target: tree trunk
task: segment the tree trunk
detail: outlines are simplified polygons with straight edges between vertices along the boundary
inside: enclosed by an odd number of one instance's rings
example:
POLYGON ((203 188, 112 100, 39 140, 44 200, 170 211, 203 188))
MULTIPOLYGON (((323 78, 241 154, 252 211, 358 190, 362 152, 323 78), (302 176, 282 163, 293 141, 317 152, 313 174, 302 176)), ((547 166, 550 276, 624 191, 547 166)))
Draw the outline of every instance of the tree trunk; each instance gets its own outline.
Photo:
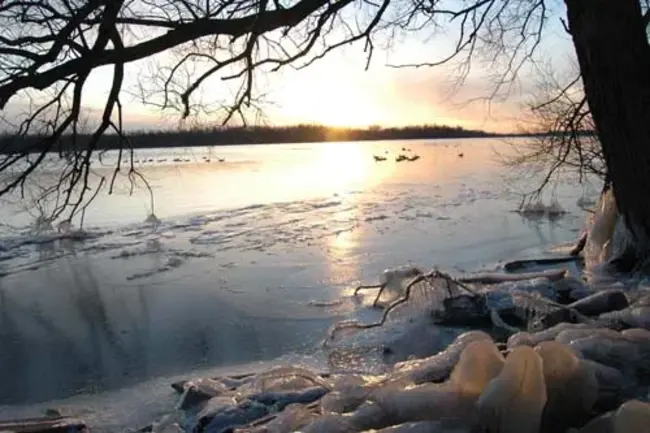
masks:
POLYGON ((586 95, 603 151, 618 208, 634 241, 636 260, 650 257, 650 48, 646 38, 645 25, 638 0, 566 0, 569 27, 577 54, 586 95))

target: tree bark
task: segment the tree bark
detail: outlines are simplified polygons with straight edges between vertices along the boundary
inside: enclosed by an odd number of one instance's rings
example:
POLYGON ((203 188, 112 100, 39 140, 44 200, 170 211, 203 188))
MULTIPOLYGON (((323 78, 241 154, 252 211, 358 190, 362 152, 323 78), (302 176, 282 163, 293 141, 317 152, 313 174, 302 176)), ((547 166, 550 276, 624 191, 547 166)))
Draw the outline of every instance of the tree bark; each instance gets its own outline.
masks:
POLYGON ((618 208, 633 238, 638 259, 650 257, 650 48, 646 38, 645 25, 638 0, 565 0, 569 26, 579 63, 586 95, 602 147, 618 208))

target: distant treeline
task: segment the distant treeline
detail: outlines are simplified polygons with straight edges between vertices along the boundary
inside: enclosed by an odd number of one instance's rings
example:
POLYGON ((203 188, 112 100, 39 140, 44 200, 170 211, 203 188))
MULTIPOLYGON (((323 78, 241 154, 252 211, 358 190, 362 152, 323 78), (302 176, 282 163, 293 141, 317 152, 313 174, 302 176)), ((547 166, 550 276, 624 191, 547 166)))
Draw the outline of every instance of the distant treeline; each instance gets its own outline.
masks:
MULTIPOLYGON (((331 127, 320 125, 297 125, 295 126, 269 126, 225 127, 185 130, 147 130, 129 132, 126 137, 133 148, 209 146, 288 143, 385 140, 432 139, 520 136, 545 136, 559 134, 559 132, 506 134, 499 134, 453 126, 428 125, 386 128, 377 126, 362 128, 331 127)), ((43 150, 44 137, 34 135, 17 137, 5 134, 0 136, 0 154, 13 153, 24 151, 39 152, 43 150)), ((65 135, 50 150, 55 151, 66 151, 74 148, 83 149, 89 141, 90 135, 78 136, 76 142, 71 137, 65 135)), ((107 134, 100 138, 97 148, 101 150, 119 148, 123 143, 116 134, 107 134)), ((579 131, 578 135, 593 135, 594 131, 579 131)))
MULTIPOLYGON (((261 144, 377 140, 452 138, 487 137, 498 135, 480 130, 470 130, 459 127, 431 125, 386 128, 380 127, 358 128, 342 128, 317 125, 299 125, 295 126, 271 126, 227 127, 186 130, 133 131, 126 134, 132 148, 236 145, 245 144, 261 144)), ((42 150, 43 137, 37 136, 19 137, 4 135, 0 137, 0 153, 14 153, 27 149, 31 152, 38 152, 42 150)), ((52 151, 64 151, 87 146, 89 136, 77 137, 76 144, 69 135, 64 137, 53 147, 52 151)), ((97 149, 114 149, 123 144, 118 136, 113 133, 101 137, 97 149)))

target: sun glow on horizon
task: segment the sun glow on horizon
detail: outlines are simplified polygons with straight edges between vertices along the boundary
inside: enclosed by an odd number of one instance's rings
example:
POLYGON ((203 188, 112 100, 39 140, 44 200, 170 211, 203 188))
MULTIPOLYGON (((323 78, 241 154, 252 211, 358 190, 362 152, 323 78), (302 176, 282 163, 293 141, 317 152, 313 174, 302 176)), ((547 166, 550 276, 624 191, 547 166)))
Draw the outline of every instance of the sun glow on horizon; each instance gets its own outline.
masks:
MULTIPOLYGON (((479 62, 460 87, 453 86, 458 72, 454 63, 433 68, 394 68, 386 65, 417 63, 454 48, 455 41, 442 35, 434 40, 411 35, 397 41, 389 47, 378 47, 370 66, 366 71, 366 53, 362 44, 345 47, 334 51, 305 68, 284 68, 275 72, 268 72, 262 68, 256 78, 254 93, 263 95, 260 99, 261 117, 254 117, 257 113, 252 111, 246 120, 250 123, 258 122, 276 126, 315 124, 334 127, 366 128, 375 125, 383 127, 400 127, 422 125, 444 125, 498 132, 511 132, 517 130, 522 108, 515 95, 507 101, 495 101, 489 110, 477 104, 464 103, 489 95, 492 89, 489 78, 494 71, 486 70, 486 66, 479 62)), ((128 129, 169 129, 181 127, 180 114, 174 111, 162 112, 156 104, 146 105, 137 97, 144 74, 152 66, 145 62, 135 62, 128 65, 124 87, 129 93, 124 100, 124 117, 128 129)), ((110 66, 104 66, 93 71, 86 82, 83 101, 91 118, 100 119, 114 74, 110 66)), ((205 81, 195 95, 198 102, 231 104, 240 84, 235 81, 225 81, 216 77, 205 81)), ((559 26, 557 34, 547 36, 544 45, 560 69, 566 67, 567 61, 563 56, 573 52, 572 43, 559 26)), ((215 111, 211 108, 196 118, 197 123, 218 124, 223 120, 225 111, 215 111)), ((170 53, 164 53, 155 61, 172 64, 175 58, 170 53)), ((534 89, 532 76, 522 75, 522 82, 528 82, 527 91, 534 89)))
POLYGON ((368 71, 340 59, 333 59, 329 62, 320 64, 308 73, 297 73, 287 78, 273 94, 275 106, 268 112, 270 123, 278 125, 315 124, 333 127, 367 128, 372 126, 391 127, 401 127, 421 125, 436 125, 459 126, 467 129, 510 130, 510 125, 497 125, 492 121, 485 122, 485 111, 475 107, 465 107, 459 110, 443 98, 445 86, 436 75, 401 74, 388 68, 376 67, 368 71))
POLYGON ((364 127, 380 123, 383 117, 379 106, 367 92, 362 87, 358 86, 352 81, 342 81, 331 84, 323 80, 315 86, 313 82, 297 82, 288 87, 281 95, 279 104, 282 110, 283 117, 287 119, 298 119, 305 123, 316 123, 334 127, 364 127))
MULTIPOLYGON (((314 124, 333 127, 367 128, 372 126, 391 127, 401 127, 423 125, 437 125, 458 126, 468 129, 482 129, 494 132, 506 132, 516 130, 516 124, 506 117, 520 111, 518 107, 503 105, 505 109, 492 118, 487 118, 485 110, 477 106, 454 107, 454 102, 446 99, 446 86, 443 73, 438 70, 397 70, 376 64, 368 71, 356 56, 333 55, 303 70, 283 72, 266 77, 263 88, 268 91, 267 104, 262 104, 263 120, 267 125, 284 126, 303 124, 314 124)), ((156 107, 145 106, 136 100, 132 100, 124 107, 127 129, 174 129, 183 124, 177 112, 162 112, 156 107)), ((92 77, 92 89, 85 101, 93 118, 99 118, 109 89, 106 85, 110 80, 110 71, 100 68, 92 77)), ((216 100, 226 96, 223 83, 207 83, 203 92, 216 100)), ((200 116, 197 121, 204 124, 219 124, 223 119, 220 111, 217 115, 208 114, 200 116)), ((480 86, 471 81, 460 100, 480 95, 480 86)))

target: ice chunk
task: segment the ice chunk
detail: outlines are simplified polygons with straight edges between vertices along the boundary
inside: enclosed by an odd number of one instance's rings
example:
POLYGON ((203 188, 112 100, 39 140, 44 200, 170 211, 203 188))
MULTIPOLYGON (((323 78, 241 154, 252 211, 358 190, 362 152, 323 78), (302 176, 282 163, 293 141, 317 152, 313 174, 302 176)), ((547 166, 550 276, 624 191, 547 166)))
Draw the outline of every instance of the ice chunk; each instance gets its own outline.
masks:
POLYGON ((298 404, 293 404, 288 406, 272 420, 266 424, 252 431, 255 433, 290 433, 295 431, 315 420, 318 416, 314 413, 310 411, 302 405, 298 404))
MULTIPOLYGON (((496 287, 498 289, 511 292, 523 292, 531 294, 538 294, 549 300, 556 301, 558 296, 556 288, 549 278, 542 277, 538 277, 525 280, 500 284, 496 287)), ((551 271, 555 273, 555 270, 551 271)))
POLYGON ((342 415, 328 414, 313 421, 294 433, 348 433, 356 430, 351 427, 350 418, 342 415))
POLYGON ((603 338, 614 339, 623 339, 623 336, 619 333, 611 329, 603 328, 588 329, 584 328, 585 329, 568 329, 561 332, 556 336, 555 341, 564 344, 569 344, 574 341, 584 338, 594 336, 599 336, 603 338))
POLYGON ((550 426, 558 426, 558 423, 566 423, 564 427, 572 425, 590 412, 598 397, 599 386, 594 370, 583 365, 573 351, 567 346, 554 341, 540 343, 535 349, 542 359, 547 395, 547 401, 544 411, 544 423, 550 426))
POLYGON ((384 286, 383 295, 379 301, 386 305, 396 298, 402 296, 408 283, 418 276, 424 274, 421 270, 415 267, 407 266, 403 266, 384 270, 380 278, 380 284, 384 286))
POLYGON ((451 423, 438 421, 422 421, 420 422, 411 422, 385 428, 384 429, 376 430, 376 433, 469 433, 470 431, 467 426, 461 425, 456 425, 451 423))
POLYGON ((358 393, 342 393, 337 391, 328 393, 328 395, 324 396, 320 403, 321 409, 323 413, 337 413, 341 414, 353 411, 363 403, 370 391, 360 387, 358 393))
POLYGON ((650 306, 636 306, 634 305, 623 310, 605 313, 600 315, 598 318, 606 323, 619 323, 623 324, 627 327, 641 328, 650 330, 650 306))
POLYGON ((486 431, 497 433, 539 433, 539 429, 543 410, 547 400, 546 387, 544 379, 542 359, 531 347, 521 346, 514 349, 507 358, 500 374, 489 383, 486 389, 477 402, 479 414, 478 424, 486 431))
POLYGON ((322 398, 321 403, 321 408, 324 413, 345 413, 354 411, 364 402, 372 390, 371 388, 358 386, 344 391, 339 391, 331 392, 322 398))
POLYGON ((395 365, 395 372, 401 373, 407 375, 414 383, 419 384, 427 382, 438 382, 447 378, 460 358, 462 352, 471 342, 483 340, 492 341, 492 337, 481 331, 472 331, 459 335, 449 347, 439 354, 421 360, 401 362, 395 365))
POLYGON ((571 304, 570 307, 578 311, 582 314, 589 316, 597 316, 600 314, 608 312, 621 310, 627 308, 629 305, 627 298, 624 292, 620 290, 608 289, 610 290, 603 290, 579 300, 571 304))
POLYGON ((516 211, 521 215, 527 218, 538 218, 545 217, 551 219, 557 218, 565 214, 566 212, 562 207, 555 197, 552 197, 549 204, 545 204, 541 197, 537 197, 534 199, 530 199, 522 203, 516 211))
POLYGON ((639 343, 650 344, 650 331, 645 329, 637 328, 630 329, 622 330, 621 335, 630 341, 639 343))
POLYGON ((507 347, 510 349, 514 348, 518 346, 526 346, 533 347, 535 346, 534 341, 534 336, 527 332, 519 332, 510 336, 507 341, 507 347))
POLYGON ((492 341, 485 340, 470 343, 463 351, 457 364, 451 373, 450 382, 457 388, 460 393, 477 398, 481 395, 488 383, 500 373, 504 363, 504 359, 497 347, 492 341))
POLYGON ((607 336, 598 334, 587 337, 574 340, 568 345, 584 358, 598 362, 624 371, 634 369, 638 364, 640 360, 638 347, 632 343, 619 336, 619 338, 614 338, 607 336))
POLYGON ((319 386, 315 386, 296 391, 269 391, 258 393, 248 396, 249 399, 263 404, 266 406, 272 406, 277 410, 281 411, 287 406, 293 404, 310 404, 322 398, 329 390, 326 388, 319 386))
POLYGON ((608 259, 611 253, 611 242, 618 215, 618 211, 613 192, 611 188, 601 196, 597 212, 592 218, 584 252, 586 269, 591 270, 608 259))
POLYGON ((563 322, 542 331, 536 332, 532 334, 531 333, 533 345, 536 345, 543 341, 547 341, 554 340, 562 331, 570 329, 590 329, 594 327, 586 324, 579 324, 567 323, 563 322))
POLYGON ((208 378, 203 378, 195 380, 189 381, 183 384, 183 392, 178 405, 178 409, 186 409, 195 405, 201 402, 206 401, 214 397, 227 394, 229 390, 226 386, 219 382, 208 378))
MULTIPOLYGON (((193 430, 195 433, 208 432, 224 432, 231 428, 239 426, 244 426, 264 416, 268 415, 269 408, 259 403, 248 400, 244 400, 234 405, 223 407, 218 406, 215 410, 204 411, 199 415, 197 423, 193 430)), ((221 397, 216 397, 213 399, 221 399, 221 397)))
POLYGON ((616 412, 613 421, 613 433, 647 433, 650 425, 650 404, 634 400, 624 403, 616 412))
POLYGON ((57 232, 66 234, 70 233, 73 229, 72 221, 68 220, 62 220, 57 224, 56 229, 57 227, 57 232))
POLYGON ((288 366, 281 366, 259 374, 251 381, 246 386, 249 393, 253 393, 269 391, 287 391, 298 390, 316 385, 330 389, 331 387, 328 382, 317 374, 305 368, 288 366))
POLYGON ((627 341, 629 341, 636 346, 639 352, 639 357, 640 361, 639 368, 646 373, 650 372, 650 366, 647 361, 650 357, 650 331, 638 328, 633 328, 622 331, 621 334, 627 341))
POLYGON ((599 389, 599 398, 617 398, 623 395, 628 395, 632 389, 636 386, 635 382, 628 377, 624 376, 622 372, 615 368, 607 366, 597 362, 585 359, 579 360, 583 366, 592 370, 594 373, 598 383, 599 389))
POLYGON ((462 396, 452 386, 427 383, 407 389, 387 392, 377 392, 372 395, 369 402, 361 406, 352 416, 354 426, 361 430, 376 429, 413 421, 427 421, 449 419, 465 419, 473 409, 473 401, 462 396))
POLYGON ((610 412, 597 417, 588 422, 587 424, 578 430, 569 430, 570 433, 613 433, 613 413, 610 412))

